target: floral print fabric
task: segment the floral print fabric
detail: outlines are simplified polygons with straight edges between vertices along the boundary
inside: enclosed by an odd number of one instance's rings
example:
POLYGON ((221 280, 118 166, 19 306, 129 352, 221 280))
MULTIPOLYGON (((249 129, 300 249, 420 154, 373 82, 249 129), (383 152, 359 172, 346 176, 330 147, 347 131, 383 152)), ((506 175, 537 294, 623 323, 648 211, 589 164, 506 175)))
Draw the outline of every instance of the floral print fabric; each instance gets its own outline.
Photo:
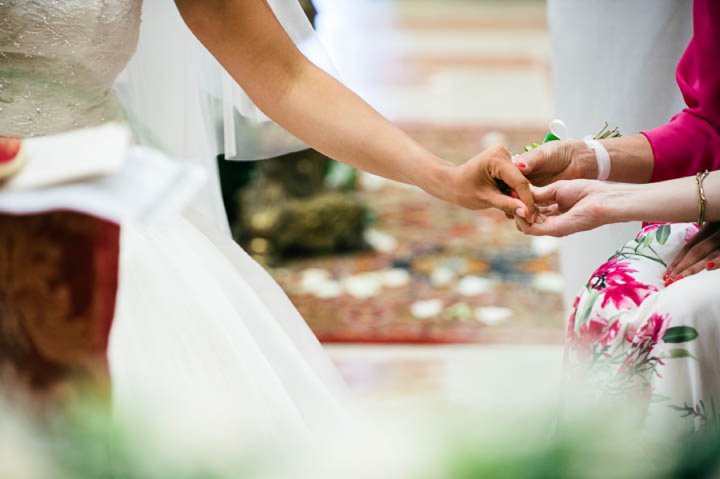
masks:
POLYGON ((684 246, 699 231, 696 224, 661 224, 648 225, 594 273, 575 301, 574 310, 569 320, 565 353, 567 378, 590 386, 603 397, 637 399, 648 420, 677 432, 691 432, 710 425, 716 426, 720 417, 720 315, 720 271, 704 271, 665 287, 663 276, 667 267, 684 246))

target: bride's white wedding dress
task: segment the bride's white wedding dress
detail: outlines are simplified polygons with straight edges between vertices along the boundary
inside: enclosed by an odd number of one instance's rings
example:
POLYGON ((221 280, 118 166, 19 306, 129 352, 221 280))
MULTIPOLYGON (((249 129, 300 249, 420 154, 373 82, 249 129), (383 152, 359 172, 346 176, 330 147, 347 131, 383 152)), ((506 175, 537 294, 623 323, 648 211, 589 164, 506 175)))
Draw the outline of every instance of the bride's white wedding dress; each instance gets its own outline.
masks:
MULTIPOLYGON (((160 420, 209 424, 228 439, 240 435, 277 437, 289 433, 303 433, 343 419, 337 396, 344 393, 344 385, 313 334, 274 280, 225 234, 203 223, 203 218, 179 217, 157 228, 123 225, 119 292, 109 351, 115 404, 118 408, 148 406, 160 420)), ((141 14, 141 0, 68 1, 37 1, 7 0, 0 4, 0 134, 42 135, 124 118, 124 113, 112 92, 112 83, 135 51, 141 14)))

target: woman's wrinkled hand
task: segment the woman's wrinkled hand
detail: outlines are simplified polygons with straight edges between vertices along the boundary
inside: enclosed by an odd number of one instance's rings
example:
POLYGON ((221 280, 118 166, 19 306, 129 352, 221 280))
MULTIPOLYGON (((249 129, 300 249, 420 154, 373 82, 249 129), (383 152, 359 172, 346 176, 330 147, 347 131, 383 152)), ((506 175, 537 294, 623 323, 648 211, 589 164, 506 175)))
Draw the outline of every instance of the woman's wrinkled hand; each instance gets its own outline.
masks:
POLYGON ((667 286, 686 277, 700 272, 704 270, 712 270, 720 267, 720 222, 706 223, 695 236, 686 244, 667 269, 664 279, 667 286))
POLYGON ((536 207, 530 188, 529 181, 511 160, 509 152, 502 146, 495 146, 484 151, 461 165, 451 168, 450 181, 444 196, 454 203, 469 209, 481 209, 493 207, 502 210, 511 219, 518 209, 524 212, 529 221, 533 221, 536 215, 536 207))
POLYGON ((537 236, 553 236, 560 237, 582 231, 590 230, 612 221, 610 211, 607 207, 608 200, 612 195, 612 187, 606 183, 593 180, 574 180, 570 181, 559 181, 544 187, 532 187, 532 192, 540 213, 539 222, 533 224, 523 217, 522 211, 518 210, 515 216, 516 225, 518 230, 524 233, 537 236))
POLYGON ((565 140, 548 142, 534 149, 513 158, 514 162, 534 186, 545 186, 561 180, 568 180, 594 178, 597 176, 597 162, 593 153, 582 140, 565 140))

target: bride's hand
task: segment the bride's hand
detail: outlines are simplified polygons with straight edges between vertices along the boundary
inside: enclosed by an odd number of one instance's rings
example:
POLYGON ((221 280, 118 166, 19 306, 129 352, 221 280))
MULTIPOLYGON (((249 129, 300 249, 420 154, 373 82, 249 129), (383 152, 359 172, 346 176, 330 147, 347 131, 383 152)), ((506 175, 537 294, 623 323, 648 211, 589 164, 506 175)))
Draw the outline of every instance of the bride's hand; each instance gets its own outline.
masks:
POLYGON ((530 189, 529 182, 512 162, 508 151, 501 145, 490 148, 460 165, 452 167, 450 171, 450 181, 444 185, 440 197, 468 209, 481 209, 493 207, 501 210, 511 218, 518 209, 522 209, 531 221, 536 214, 536 208, 530 189), (510 191, 502 191, 506 184, 510 191))
POLYGON ((516 227, 521 231, 527 234, 539 236, 564 236, 581 231, 590 230, 615 220, 608 205, 614 197, 612 186, 606 183, 592 180, 573 180, 571 181, 559 181, 548 186, 539 188, 533 187, 532 192, 541 214, 540 223, 532 224, 522 217, 522 210, 515 215, 516 227))

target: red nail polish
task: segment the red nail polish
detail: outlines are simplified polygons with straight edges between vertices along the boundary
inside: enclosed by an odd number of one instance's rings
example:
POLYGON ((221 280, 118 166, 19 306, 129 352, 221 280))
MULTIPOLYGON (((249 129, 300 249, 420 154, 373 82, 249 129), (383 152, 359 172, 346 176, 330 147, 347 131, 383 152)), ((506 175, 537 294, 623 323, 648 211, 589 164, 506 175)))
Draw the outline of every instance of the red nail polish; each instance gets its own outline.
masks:
POLYGON ((680 274, 682 275, 679 275, 675 278, 674 278, 673 282, 676 282, 684 278, 684 275, 680 274))
POLYGON ((706 264, 706 268, 708 269, 712 269, 715 268, 716 264, 714 261, 710 261, 706 264))
POLYGON ((667 287, 671 285, 671 283, 672 285, 674 281, 673 279, 669 279, 665 281, 665 287, 667 287))
POLYGON ((667 273, 663 276, 663 280, 666 281, 669 279, 670 275, 671 274, 667 273))
POLYGON ((0 138, 0 164, 10 163, 18 156, 21 145, 21 140, 17 138, 9 138, 0 138))
POLYGON ((520 162, 516 163, 517 166, 522 169, 526 168, 527 166, 526 164, 522 162, 520 162))

